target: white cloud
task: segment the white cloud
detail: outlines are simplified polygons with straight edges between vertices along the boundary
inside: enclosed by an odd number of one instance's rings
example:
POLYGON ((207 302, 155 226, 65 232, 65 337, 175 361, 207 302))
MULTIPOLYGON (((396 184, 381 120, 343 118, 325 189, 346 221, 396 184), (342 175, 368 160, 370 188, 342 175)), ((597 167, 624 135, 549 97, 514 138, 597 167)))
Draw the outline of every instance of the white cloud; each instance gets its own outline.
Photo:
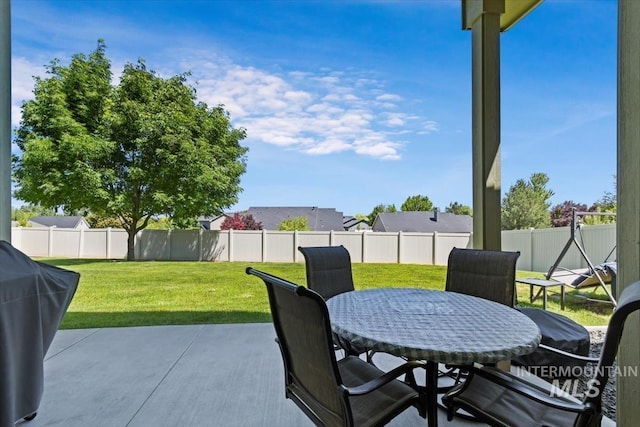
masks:
POLYGON ((39 76, 41 77, 45 75, 45 68, 40 64, 35 64, 24 58, 20 57, 13 57, 11 63, 12 70, 11 83, 11 127, 18 127, 21 119, 21 106, 24 101, 33 99, 34 76, 39 76))
POLYGON ((429 120, 429 121, 424 122, 422 125, 422 130, 417 133, 421 135, 425 134, 428 134, 439 131, 439 127, 437 122, 429 120))
POLYGON ((389 94, 385 93, 385 94, 380 95, 376 98, 378 101, 389 102, 394 102, 401 101, 403 98, 399 96, 394 94, 389 94))
POLYGON ((315 155, 325 155, 348 151, 367 156, 389 160, 400 159, 400 149, 405 142, 396 141, 389 128, 401 126, 400 117, 406 120, 411 116, 386 112, 381 106, 380 100, 400 100, 392 94, 381 94, 378 81, 352 71, 338 72, 330 70, 322 70, 316 73, 293 71, 280 75, 273 74, 253 67, 244 67, 219 58, 211 58, 211 54, 201 52, 182 66, 195 71, 193 77, 198 83, 197 88, 198 98, 211 105, 224 104, 230 115, 235 126, 241 126, 247 129, 247 140, 275 145, 315 155))
MULTIPOLYGON (((180 59, 173 65, 168 54, 159 74, 167 77, 188 70, 193 72, 191 79, 195 83, 198 99, 212 106, 222 104, 230 114, 234 126, 247 128, 247 142, 270 144, 315 155, 323 155, 351 151, 357 154, 387 160, 400 160, 400 151, 406 142, 397 139, 401 134, 422 132, 425 128, 416 127, 419 117, 395 111, 397 107, 394 103, 401 100, 400 96, 384 91, 383 84, 369 75, 351 70, 339 71, 324 69, 313 73, 305 71, 292 71, 280 74, 233 63, 229 59, 207 52, 179 52, 180 59)), ((44 68, 21 58, 13 58, 12 125, 18 126, 20 118, 19 111, 22 100, 32 98, 33 82, 32 75, 44 75, 44 68)), ((120 72, 121 68, 114 65, 111 71, 120 72)))

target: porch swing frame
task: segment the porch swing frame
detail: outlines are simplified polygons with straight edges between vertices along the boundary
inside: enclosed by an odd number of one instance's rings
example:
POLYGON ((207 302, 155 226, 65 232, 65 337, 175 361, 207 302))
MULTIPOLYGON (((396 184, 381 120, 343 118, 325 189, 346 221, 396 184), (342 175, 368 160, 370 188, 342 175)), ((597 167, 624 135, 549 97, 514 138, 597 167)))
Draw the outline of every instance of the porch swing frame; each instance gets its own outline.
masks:
MULTIPOLYGON (((546 274, 546 280, 559 280, 552 276, 555 271, 559 269, 559 264, 565 256, 572 245, 575 245, 581 255, 586 262, 591 273, 596 277, 598 284, 592 286, 601 286, 614 307, 618 305, 614 295, 607 287, 603 277, 602 269, 597 269, 588 256, 583 244, 579 241, 576 234, 576 230, 580 230, 581 225, 579 217, 588 216, 616 216, 616 213, 606 212, 589 212, 577 211, 573 207, 572 213, 570 237, 556 260, 546 274)), ((580 285, 576 286, 565 282, 566 285, 576 289, 581 289, 580 285)), ((605 260, 605 263, 615 250, 615 246, 605 260)), ((573 272, 570 268, 565 270, 573 272)), ((590 285, 584 287, 592 287, 590 285)))

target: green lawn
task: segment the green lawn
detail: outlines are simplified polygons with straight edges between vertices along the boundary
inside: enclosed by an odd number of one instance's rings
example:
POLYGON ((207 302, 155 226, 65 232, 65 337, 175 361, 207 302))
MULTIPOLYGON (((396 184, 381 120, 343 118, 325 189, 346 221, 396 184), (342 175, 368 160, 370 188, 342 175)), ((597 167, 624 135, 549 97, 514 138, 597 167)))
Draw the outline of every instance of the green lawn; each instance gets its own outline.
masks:
MULTIPOLYGON (((80 284, 61 328, 83 328, 175 324, 266 322, 271 320, 265 288, 260 279, 245 274, 245 267, 250 266, 300 284, 305 284, 304 263, 186 262, 123 262, 99 260, 45 259, 41 261, 79 272, 81 276, 80 284)), ((447 267, 403 264, 353 264, 353 276, 357 289, 380 287, 413 287, 443 290, 447 267)), ((610 304, 588 302, 569 293, 567 297, 567 307, 563 314, 584 325, 606 325, 612 308, 610 304)), ((522 306, 528 306, 528 287, 518 285, 519 300, 522 306)), ((550 297, 548 309, 560 313, 559 302, 550 297)), ((518 272, 519 276, 531 276, 532 272, 518 272)), ((539 299, 532 306, 541 307, 539 299)))

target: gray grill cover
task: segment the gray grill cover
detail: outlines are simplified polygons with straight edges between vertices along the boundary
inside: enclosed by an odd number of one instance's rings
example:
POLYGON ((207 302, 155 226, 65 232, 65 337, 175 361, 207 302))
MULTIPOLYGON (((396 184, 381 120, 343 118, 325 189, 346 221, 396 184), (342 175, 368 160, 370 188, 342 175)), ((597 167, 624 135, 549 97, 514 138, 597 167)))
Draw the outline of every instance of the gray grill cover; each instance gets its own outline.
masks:
MULTIPOLYGON (((536 323, 540 329, 542 337, 541 343, 571 353, 583 356, 589 356, 590 348, 590 335, 587 329, 565 316, 547 311, 534 308, 517 308, 536 323)), ((543 349, 539 349, 534 352, 514 359, 513 364, 527 367, 532 366, 551 366, 562 367, 585 366, 585 362, 569 358, 543 349)))
POLYGON ((16 421, 37 411, 41 400, 43 389, 43 365, 44 357, 50 345, 75 292, 79 281, 78 273, 36 262, 4 241, 0 241, 0 427, 13 427, 16 421))

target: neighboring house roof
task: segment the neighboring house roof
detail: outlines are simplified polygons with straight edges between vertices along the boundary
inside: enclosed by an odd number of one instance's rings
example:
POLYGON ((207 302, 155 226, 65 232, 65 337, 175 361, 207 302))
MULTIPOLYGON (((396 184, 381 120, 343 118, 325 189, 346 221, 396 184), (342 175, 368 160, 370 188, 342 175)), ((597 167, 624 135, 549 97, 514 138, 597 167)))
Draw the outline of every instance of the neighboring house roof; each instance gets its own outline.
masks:
POLYGON ((408 212, 379 213, 372 226, 373 231, 400 232, 398 231, 413 232, 472 232, 473 222, 472 217, 467 215, 457 215, 450 213, 435 211, 412 211, 408 212))
POLYGON ((230 214, 222 214, 217 216, 205 217, 201 217, 197 219, 201 227, 206 230, 219 230, 222 223, 226 217, 231 216, 230 214))
POLYGON ((333 208, 303 207, 250 207, 246 213, 251 215, 255 221, 262 223, 263 230, 278 230, 283 220, 291 218, 302 217, 306 217, 309 229, 313 231, 344 231, 342 212, 338 212, 333 208))
POLYGON ((90 228, 90 226, 86 220, 83 216, 34 216, 29 219, 33 226, 51 227, 64 228, 90 228))
POLYGON ((368 230, 371 228, 365 220, 356 218, 352 216, 344 216, 343 219, 343 226, 346 231, 359 230, 368 230))

